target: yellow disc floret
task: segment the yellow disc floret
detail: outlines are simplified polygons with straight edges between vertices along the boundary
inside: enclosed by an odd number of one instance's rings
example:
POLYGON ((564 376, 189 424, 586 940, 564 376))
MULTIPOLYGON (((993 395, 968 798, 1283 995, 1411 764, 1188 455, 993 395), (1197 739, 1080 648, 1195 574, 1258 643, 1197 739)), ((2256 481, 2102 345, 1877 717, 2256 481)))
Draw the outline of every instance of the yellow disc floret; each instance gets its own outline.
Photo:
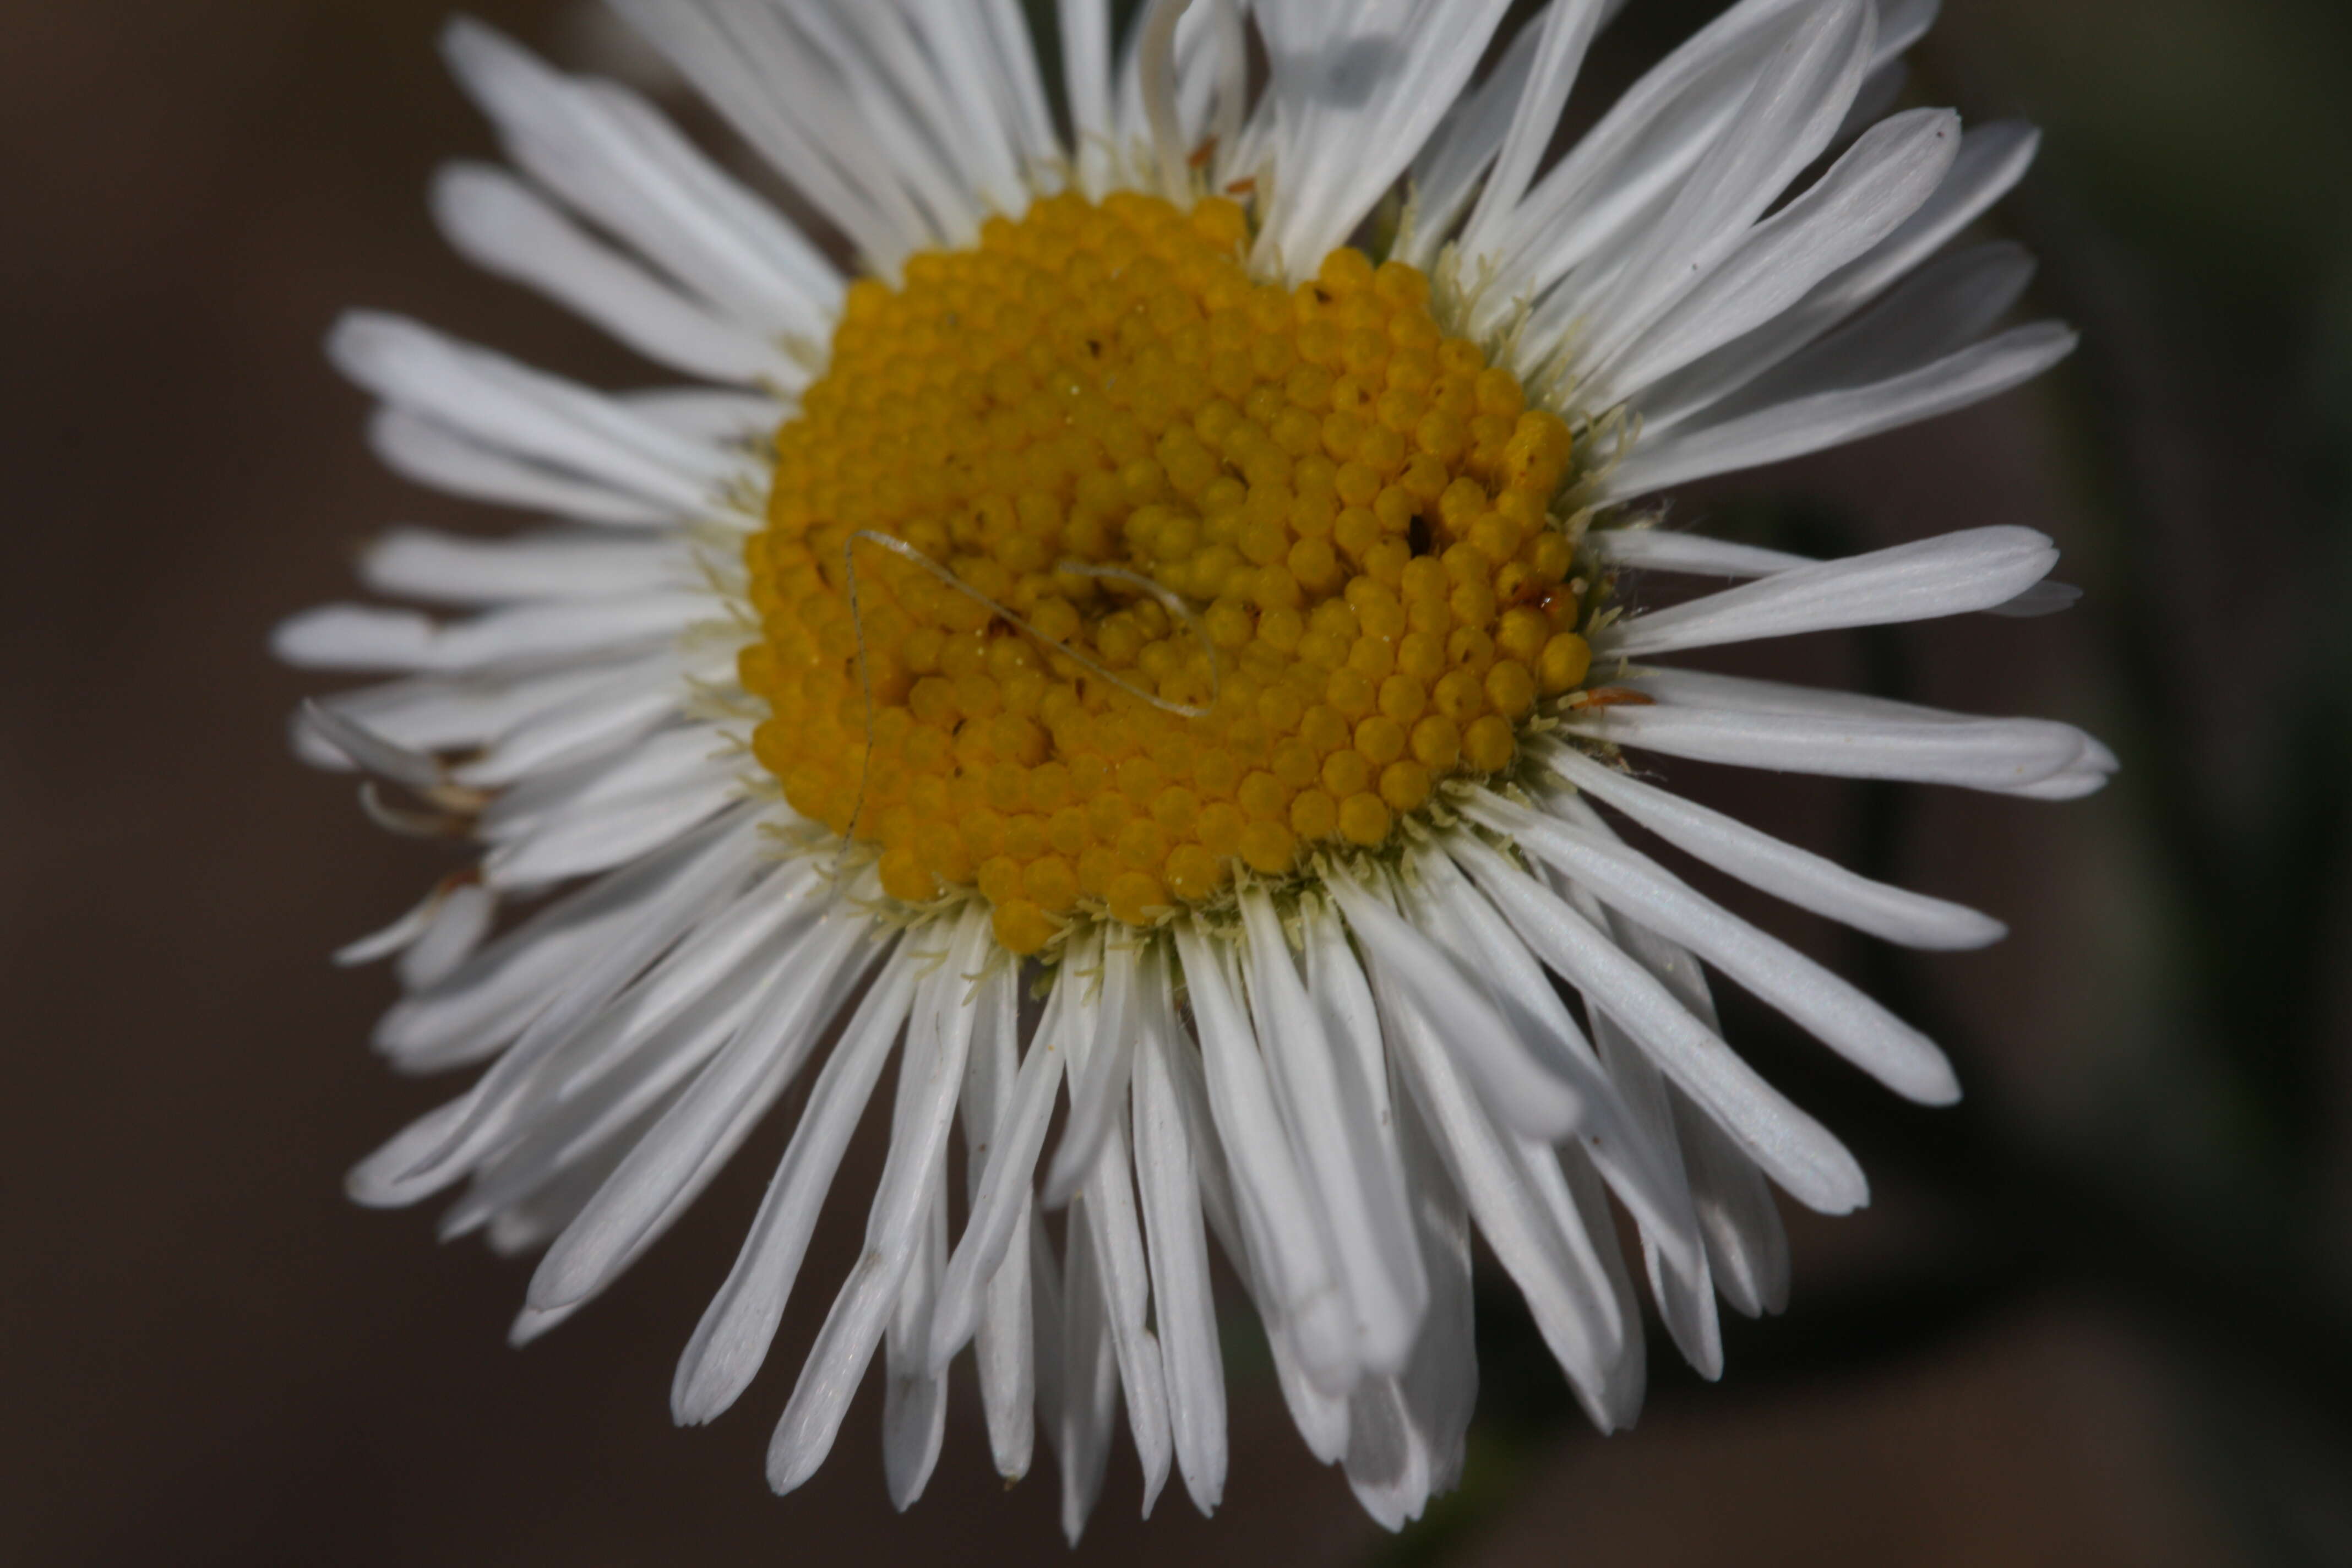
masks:
POLYGON ((800 816, 877 848, 887 894, 915 905, 971 889, 991 901, 997 939, 1016 953, 1034 952, 1081 909, 1136 925, 1217 895, 1237 870, 1280 878, 1318 845, 1377 847, 1445 780, 1509 766, 1520 721, 1586 678, 1568 540, 1547 516, 1572 461, 1570 431, 1474 345, 1438 328, 1421 272, 1342 248, 1296 289, 1252 279, 1242 210, 1214 197, 1190 208, 1128 194, 1095 204, 1064 194, 986 226, 976 248, 911 257, 898 289, 870 279, 851 286, 827 368, 779 433, 767 527, 746 544, 751 600, 764 634, 739 657, 742 684, 769 706, 754 750, 800 816))

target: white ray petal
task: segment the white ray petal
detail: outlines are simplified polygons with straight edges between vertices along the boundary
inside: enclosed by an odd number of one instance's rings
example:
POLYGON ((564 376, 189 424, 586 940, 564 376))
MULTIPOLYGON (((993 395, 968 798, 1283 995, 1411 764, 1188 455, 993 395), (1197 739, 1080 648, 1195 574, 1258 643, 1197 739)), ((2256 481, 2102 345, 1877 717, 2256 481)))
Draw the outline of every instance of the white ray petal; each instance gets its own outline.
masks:
MULTIPOLYGON (((680 1218, 734 1154, 769 1109, 779 1086, 761 1085, 758 1091, 742 1099, 718 1135, 702 1152, 698 1162, 646 1226, 593 1288, 575 1300, 552 1308, 527 1305, 510 1335, 518 1344, 556 1325, 584 1307, 626 1270, 680 1218)), ((826 1014, 832 1015, 865 972, 865 963, 848 967, 845 984, 838 984, 827 990, 826 1014)), ((600 1194, 612 1184, 609 1177, 600 1194)))
POLYGON ((1507 1135, 1493 1122, 1416 999, 1391 984, 1386 967, 1375 966, 1372 976, 1390 1037, 1397 1048, 1401 1072, 1474 1219, 1498 1259, 1519 1287, 1546 1344, 1579 1390, 1598 1390, 1607 1383, 1607 1363, 1623 1333, 1612 1302, 1595 1295, 1562 1250, 1560 1236, 1528 1184, 1528 1173, 1507 1135))
POLYGON ((801 191, 879 268, 892 278, 905 255, 934 237, 912 210, 895 174, 834 81, 785 34, 774 16, 747 6, 722 7, 663 0, 613 0, 614 7, 683 72, 744 139, 801 191), (820 123, 836 132, 829 140, 817 133, 820 123))
MULTIPOLYGON (((1000 1475, 1012 1481, 1026 1475, 1032 1459, 1034 1436, 1035 1375, 1027 1204, 1014 1218, 1009 1245, 984 1293, 975 1336, 975 1351, 992 1455, 1000 1475)), ((971 1002, 975 1014, 974 1038, 967 1061, 967 1080, 961 1106, 965 1143, 967 1213, 977 1213, 989 1158, 999 1138, 1010 1133, 1019 1062, 1018 963, 996 963, 980 979, 971 1002)))
POLYGON ((1412 1362, 1401 1377, 1366 1387, 1350 1405, 1345 1466, 1352 1491, 1375 1520, 1392 1530, 1421 1515, 1431 1496, 1449 1490, 1459 1481, 1479 1378, 1473 1325, 1468 1213, 1409 1094, 1395 1099, 1393 1128, 1413 1199, 1416 1234, 1430 1282, 1430 1308, 1412 1362))
POLYGON ((414 482, 468 499, 549 513, 583 522, 614 527, 647 527, 666 524, 680 515, 680 509, 646 500, 625 489, 558 471, 482 445, 439 422, 397 407, 381 407, 371 417, 368 433, 371 447, 388 468, 414 482))
POLYGON ((1659 211, 1672 188, 1721 136, 1754 90, 1757 77, 1789 28, 1788 16, 1802 0, 1741 0, 1636 82, 1529 192, 1495 252, 1465 252, 1473 266, 1496 268, 1494 281, 1474 302, 1477 330, 1491 330, 1524 298, 1534 298, 1599 253, 1621 247, 1629 227, 1659 211))
POLYGON ((303 668, 353 671, 464 671, 529 660, 588 658, 639 650, 674 639, 691 624, 712 617, 718 604, 705 593, 677 591, 591 600, 552 601, 512 605, 458 621, 438 622, 418 612, 349 605, 320 605, 281 621, 272 635, 272 652, 287 662, 303 668))
MULTIPOLYGON (((1674 1108, 1675 1092, 1633 1037, 1589 995, 1584 999, 1597 1049, 1629 1109, 1629 1116, 1645 1143, 1663 1152, 1672 1163, 1696 1240, 1705 1233, 1690 1192, 1674 1108)), ((1645 1225, 1642 1239, 1654 1299, 1678 1348, 1701 1376, 1715 1379, 1722 1371, 1722 1349, 1710 1269, 1704 1246, 1669 1251, 1660 1246, 1657 1236, 1645 1225)), ((1633 954, 1625 923, 1616 919, 1588 890, 1546 867, 1550 888, 1597 929, 1612 933, 1633 954)), ((1675 993, 1710 1028, 1719 1028, 1703 994, 1696 1001, 1675 993)), ((1687 965, 1694 977, 1700 973, 1694 961, 1687 965)))
POLYGON ((353 310, 343 315, 329 336, 329 357, 349 379, 386 401, 495 448, 565 470, 686 512, 701 512, 722 488, 749 475, 744 465, 728 454, 678 437, 632 413, 612 398, 389 313, 353 310))
POLYGON ((712 1061, 663 1121, 639 1142, 604 1189, 551 1248, 530 1282, 527 1299, 542 1310, 573 1302, 600 1288, 616 1271, 620 1259, 662 1209, 682 1192, 708 1152, 720 1145, 747 1107, 772 1104, 809 1054, 830 1020, 824 1004, 831 999, 821 987, 778 987, 749 1026, 712 1061))
POLYGON ((733 658, 722 651, 715 657, 667 652, 649 655, 623 665, 566 701, 546 707, 488 738, 476 755, 457 764, 452 775, 459 784, 493 789, 526 784, 550 773, 562 773, 611 758, 623 749, 637 745, 678 719, 686 699, 698 682, 723 687, 732 676, 733 658))
POLYGON ((1696 421, 1642 446, 1606 479, 1603 500, 1631 500, 1692 479, 1769 464, 1853 441, 1958 409, 1996 395, 2038 375, 2073 352, 2078 334, 2056 322, 2043 322, 2019 328, 1916 370, 1874 384, 1821 392, 1717 425, 1696 421))
POLYGON ((1602 800, 1679 847, 1738 879, 1799 906, 1900 944, 1939 950, 1967 950, 1989 945, 2007 933, 2002 923, 1958 905, 1864 879, 1821 857, 1790 846, 1727 816, 1608 767, 1570 746, 1540 747, 1540 761, 1568 782, 1602 800))
POLYGON ((1508 837, 1522 851, 1557 867, 1605 903, 1693 952, 1794 1020, 1834 1050, 1899 1093, 1924 1103, 1947 1104, 1958 1099, 1958 1083, 1945 1056, 1927 1037, 1846 982, 1704 898, 1648 858, 1572 823, 1588 806, 1570 796, 1558 803, 1561 817, 1533 812, 1488 793, 1465 800, 1465 814, 1508 837))
POLYGON ((2047 535, 2019 526, 1995 526, 1966 530, 1834 561, 1788 568, 1769 577, 1622 621, 1599 637, 1595 652, 1604 657, 1634 657, 1847 626, 1884 625, 1964 613, 2006 603, 2047 575, 2059 555, 2047 535))
POLYGON ((1106 1318, 1106 1301, 1090 1226, 1077 1226, 1069 1232, 1064 1285, 1061 1358, 1063 1386, 1059 1451, 1062 1468, 1061 1518, 1066 1539, 1075 1548, 1101 1490, 1112 1439, 1119 1384, 1116 1355, 1106 1318))
POLYGON ((507 153, 533 179, 714 303, 754 326, 776 332, 822 333, 840 296, 843 279, 823 255, 769 206, 698 151, 641 97, 614 83, 563 77, 493 29, 462 16, 446 27, 441 45, 456 77, 499 128, 507 153))
POLYGON ((752 873, 751 835, 746 831, 734 845, 713 845, 719 830, 706 829, 711 839, 684 844, 563 897, 484 947, 444 980, 399 1002, 382 1017, 375 1031, 376 1047, 395 1058, 451 1048, 488 1034, 496 1042, 510 1039, 541 1010, 567 1005, 566 991, 585 974, 617 986, 633 976, 602 973, 650 921, 657 926, 704 907, 718 882, 752 873))
POLYGON ((1889 234, 1926 201, 1948 171, 1961 141, 1958 118, 1949 111, 1919 109, 1875 125, 1814 184, 1755 226, 1706 278, 1600 368, 1583 395, 1594 405, 1612 405, 1774 318, 1801 300, 1814 284, 1855 259, 1889 234))
POLYGON ((1338 247, 1410 163, 1473 73, 1508 0, 1363 0, 1349 6, 1261 6, 1256 17, 1267 45, 1271 77, 1267 91, 1281 131, 1278 183, 1266 207, 1254 258, 1261 267, 1279 261, 1293 276, 1309 276, 1326 253, 1338 247))
POLYGON ((548 296, 652 361, 679 372, 714 381, 800 386, 807 374, 753 331, 685 298, 623 256, 589 237, 516 179, 497 168, 463 163, 445 166, 435 177, 431 208, 451 245, 474 265, 548 296))
POLYGON ((1228 1158, 1244 1232, 1257 1231, 1250 1245, 1274 1313, 1292 1325, 1304 1370, 1327 1394, 1343 1394, 1359 1374, 1353 1328, 1342 1301, 1339 1274, 1325 1247, 1309 1188, 1296 1163, 1261 1050, 1212 938, 1189 918, 1173 928, 1200 1042, 1209 1102, 1228 1158))
POLYGON ((624 595, 653 586, 686 586, 696 581, 690 556, 679 544, 668 540, 642 541, 586 530, 547 530, 489 540, 405 526, 390 531, 370 542, 360 558, 360 574, 368 586, 383 595, 463 605, 490 605, 518 601, 624 595))
POLYGON ((730 975, 754 967, 799 966, 798 946, 813 939, 827 914, 821 861, 803 857, 774 869, 731 905, 682 940, 632 986, 605 1007, 568 1049, 564 1071, 552 1089, 557 1100, 571 1100, 625 1063, 653 1035, 705 1004, 730 975))
POLYGON ((1139 951, 1138 945, 1114 935, 1103 943, 1098 1032, 1070 1062, 1071 1107, 1064 1135, 1045 1183, 1042 1198, 1049 1208, 1066 1203, 1100 1158, 1124 1107, 1139 1028, 1139 951))
POLYGON ((1575 1088, 1528 1053, 1489 1001, 1456 967, 1452 960, 1371 893, 1336 872, 1326 882, 1352 931, 1378 968, 1391 972, 1396 984, 1412 993, 1432 1016, 1448 1020, 1447 1040, 1495 1115, 1515 1130, 1551 1142, 1577 1128, 1586 1109, 1575 1088))
POLYGON ((1740 110, 1735 129, 1720 137, 1679 184, 1656 219, 1627 236, 1614 257, 1600 258, 1609 279, 1591 289, 1564 289, 1540 307, 1529 329, 1538 343, 1577 319, 1592 324, 1574 350, 1580 367, 1602 367, 1702 283, 1738 249, 1751 226, 1792 178, 1825 147, 1861 81, 1869 57, 1875 21, 1868 0, 1826 0, 1801 9, 1740 110))
MULTIPOLYGON (((969 1006, 941 1008, 933 1029, 911 1031, 899 1066, 902 1076, 912 1075, 904 1118, 894 1125, 892 1142, 868 1216, 865 1247, 819 1332, 769 1447, 767 1470, 772 1489, 788 1493, 808 1479, 828 1454, 850 1400, 873 1355, 922 1237, 919 1219, 937 1188, 974 1025, 969 1006)), ((988 926, 977 906, 960 923, 939 984, 960 988, 978 967, 988 926)))
MULTIPOLYGON (((947 1259, 946 1164, 943 1161, 935 1172, 918 1226, 920 1234, 885 1331, 885 1381, 883 1441, 886 1483, 894 1507, 903 1512, 919 1498, 937 1462, 944 1433, 947 1388, 946 1374, 929 1368, 926 1344, 935 1291, 947 1259)), ((908 1079, 902 1077, 897 1115, 909 1112, 908 1079)), ((936 1016, 919 1026, 936 1033, 940 1024, 936 1016)))
POLYGON ((980 1319, 982 1293, 1002 1265, 1015 1232, 1031 1208, 1031 1181, 1066 1066, 1070 1029, 1077 1028, 1076 986, 1056 984, 1014 1079, 1010 1103, 1000 1118, 965 1228, 952 1254, 934 1316, 930 1352, 935 1366, 943 1366, 972 1334, 980 1319))
POLYGON ((1525 24, 1514 37, 1503 58, 1476 86, 1462 94, 1426 142, 1410 172, 1411 212, 1396 252, 1399 258, 1427 272, 1454 235, 1456 223, 1481 190, 1480 181, 1517 120, 1534 68, 1537 49, 1546 36, 1544 27, 1525 24))
POLYGON ((425 990, 448 976, 476 951, 497 918, 497 893, 477 882, 456 887, 438 903, 419 939, 401 955, 395 970, 404 988, 411 992, 425 990))
POLYGON ((1149 1247, 1151 1290, 1163 1362, 1175 1459, 1194 1505, 1205 1517, 1222 1501, 1227 1460, 1226 1408, 1221 1352, 1203 1233, 1195 1151, 1190 1139, 1170 1052, 1184 1048, 1178 1039, 1167 977, 1156 955, 1147 967, 1133 1086, 1136 1171, 1149 1247))
POLYGON ((1823 279, 1798 305, 1648 389, 1638 401, 1645 432, 1655 437, 1745 387, 1876 300, 1938 250, 2014 185, 2032 162, 2039 146, 2039 132, 2021 121, 2000 121, 1966 130, 1953 165, 1933 195, 1895 230, 1865 254, 1823 279))
POLYGON ((1690 533, 1647 527, 1598 528, 1587 533, 1584 543, 1601 562, 1629 568, 1744 578, 1766 577, 1788 569, 1814 563, 1814 558, 1690 533))
MULTIPOLYGON (((1787 1301, 1790 1278, 1788 1238, 1763 1174, 1730 1137, 1678 1087, 1666 1085, 1679 1145, 1685 1152, 1694 1201, 1707 1239, 1709 1272, 1717 1287, 1737 1310, 1750 1317, 1780 1310, 1787 1301)), ((1686 1009, 1713 1031, 1720 1028, 1702 966, 1691 953, 1621 915, 1612 915, 1611 925, 1625 952, 1652 973, 1686 1009)))
POLYGON ((572 878, 608 870, 660 847, 720 811, 742 795, 740 758, 723 754, 706 756, 646 786, 548 815, 524 834, 499 843, 480 863, 485 881, 500 890, 535 890, 572 878))
POLYGON ((1510 214, 1524 196, 1553 138, 1563 109, 1606 12, 1603 0, 1553 0, 1538 22, 1529 21, 1522 31, 1537 39, 1526 80, 1495 155, 1494 166, 1458 240, 1465 254, 1481 254, 1498 248, 1497 238, 1510 214))
POLYGON ((1489 849, 1482 853, 1462 845, 1463 862, 1532 952, 1616 1019, 1674 1081, 1700 1104, 1772 1178, 1807 1205, 1823 1213, 1847 1213, 1867 1201, 1867 1183, 1853 1156, 1824 1127, 1780 1095, 1652 974, 1559 898, 1489 849))
POLYGON ((1694 672, 1645 671, 1626 683, 1663 700, 1654 706, 1621 706, 1571 717, 1564 728, 1587 739, 1696 760, 1828 776, 1895 779, 2019 795, 2052 780, 2105 776, 2095 742, 2073 726, 2042 720, 1977 718, 1917 710, 1832 691, 1803 693, 1804 705, 1782 701, 1779 694, 1799 689, 1710 677, 1706 706, 1685 699, 1701 695, 1697 683, 1681 679, 1694 672))
POLYGON ((1480 977, 1522 1039, 1542 1041, 1550 1059, 1577 1080, 1587 1097, 1590 1119, 1577 1140, 1599 1166, 1647 1238, 1666 1249, 1685 1272, 1703 1268, 1702 1242, 1671 1139, 1654 1137, 1633 1117, 1633 1108, 1601 1066, 1535 958, 1504 920, 1444 855, 1430 850, 1411 861, 1425 924, 1440 931, 1460 963, 1480 977))
MULTIPOLYGON (((1172 1440, 1161 1346, 1148 1326, 1150 1283, 1124 1130, 1116 1119, 1108 1130, 1101 1157, 1091 1166, 1073 1204, 1072 1220, 1087 1230, 1102 1294, 1104 1322, 1109 1333, 1144 1481, 1142 1513, 1148 1519, 1170 1471, 1172 1440)), ((1073 1068, 1083 1072, 1093 1042, 1074 1039, 1073 1068)))
POLYGON ((1360 1362, 1369 1372, 1386 1374, 1401 1370, 1417 1334, 1428 1296, 1403 1201, 1360 1116, 1351 1116, 1331 1043, 1293 963, 1279 918, 1263 889, 1244 889, 1238 900, 1246 940, 1244 964, 1251 1010, 1302 1173, 1316 1195, 1315 1211, 1357 1320, 1360 1362))

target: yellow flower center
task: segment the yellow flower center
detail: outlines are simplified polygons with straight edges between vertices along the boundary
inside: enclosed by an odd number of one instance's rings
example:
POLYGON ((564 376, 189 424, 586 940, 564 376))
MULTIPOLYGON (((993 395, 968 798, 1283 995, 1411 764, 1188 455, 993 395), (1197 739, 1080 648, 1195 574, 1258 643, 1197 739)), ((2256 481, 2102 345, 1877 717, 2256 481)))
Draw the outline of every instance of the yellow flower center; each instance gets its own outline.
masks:
POLYGON ((977 888, 1007 949, 1034 953, 1071 915, 1096 911, 1133 925, 1215 897, 1240 868, 1280 878, 1318 843, 1377 847, 1445 780, 1504 769, 1537 702, 1579 685, 1588 667, 1567 537, 1547 516, 1571 463, 1570 431, 1556 416, 1526 408, 1518 381, 1433 321, 1422 273, 1341 248, 1296 290, 1251 279, 1243 211, 1214 197, 1191 208, 1124 193, 1095 205, 1070 194, 1039 199, 1020 220, 992 219, 975 248, 912 257, 900 289, 866 279, 850 288, 827 369, 779 433, 767 527, 746 544, 751 598, 764 632, 739 658, 744 687, 769 705, 754 750, 799 815, 878 849, 884 889, 912 904, 977 888))

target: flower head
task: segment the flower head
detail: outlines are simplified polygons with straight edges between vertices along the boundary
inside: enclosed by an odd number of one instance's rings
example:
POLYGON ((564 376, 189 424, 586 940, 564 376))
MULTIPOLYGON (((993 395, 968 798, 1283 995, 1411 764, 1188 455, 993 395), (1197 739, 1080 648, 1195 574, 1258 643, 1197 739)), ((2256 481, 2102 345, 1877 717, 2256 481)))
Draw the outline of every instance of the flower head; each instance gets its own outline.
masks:
POLYGON ((464 619, 332 605, 280 628, 289 659, 400 677, 307 706, 296 734, 313 761, 370 772, 369 805, 391 826, 478 840, 480 862, 347 959, 398 954, 406 992, 377 1038, 401 1067, 483 1070, 353 1173, 362 1202, 402 1205, 465 1183, 445 1228, 543 1253, 515 1338, 560 1323, 648 1249, 793 1083, 808 1100, 741 1253, 680 1362, 672 1405, 690 1423, 728 1409, 761 1368, 852 1131, 895 1056, 889 1151, 866 1233, 770 1447, 779 1490, 813 1473, 878 1351, 891 1495, 911 1502, 938 1456, 950 1361, 972 1347, 997 1468, 1024 1475, 1043 1425, 1074 1536, 1093 1503, 1122 1405, 1152 1500, 1172 1468, 1205 1511, 1226 1480, 1212 1237, 1263 1321, 1301 1436, 1392 1527, 1455 1479, 1473 1397, 1469 1233, 1483 1234, 1597 1424, 1630 1421, 1643 1382, 1637 1267, 1678 1350, 1718 1374, 1717 1299, 1753 1315, 1784 1301, 1787 1253, 1769 1186, 1832 1214, 1866 1199, 1853 1158, 1722 1040, 1703 965, 1736 981, 1897 1092, 1932 1103, 1958 1091, 1932 1042, 1619 837, 1627 822, 1771 894, 1894 942, 1958 949, 2000 935, 1986 916, 1866 879, 1661 789, 1635 766, 1647 754, 2063 798, 2098 787, 2113 758, 2066 725, 1978 718, 1659 665, 1662 655, 1801 631, 2064 603, 2045 538, 1992 527, 1827 563, 1664 530, 1650 500, 1677 482, 1811 451, 1987 397, 2047 367, 2073 341, 2050 323, 1988 334, 2025 280, 2010 247, 1946 248, 2025 168, 2032 134, 1934 110, 1868 114, 1934 6, 1871 0, 1745 0, 1643 79, 1557 163, 1544 158, 1605 0, 1552 0, 1479 77, 1502 0, 1150 5, 1114 59, 1104 0, 1059 5, 1066 136, 1011 0, 621 0, 625 11, 855 252, 850 273, 625 88, 562 76, 477 24, 454 25, 447 52, 522 174, 460 165, 436 183, 436 214, 468 257, 564 302, 695 386, 607 395, 377 314, 336 328, 336 361, 381 399, 377 448, 412 478, 557 520, 497 543, 398 531, 365 557, 373 587, 476 611, 464 619), (1743 580, 1646 613, 1633 591, 1648 572, 1743 580), (1611 1204, 1632 1215, 1643 1256, 1621 1256, 1611 1204), (1269 63, 1251 93, 1247 28, 1269 63))

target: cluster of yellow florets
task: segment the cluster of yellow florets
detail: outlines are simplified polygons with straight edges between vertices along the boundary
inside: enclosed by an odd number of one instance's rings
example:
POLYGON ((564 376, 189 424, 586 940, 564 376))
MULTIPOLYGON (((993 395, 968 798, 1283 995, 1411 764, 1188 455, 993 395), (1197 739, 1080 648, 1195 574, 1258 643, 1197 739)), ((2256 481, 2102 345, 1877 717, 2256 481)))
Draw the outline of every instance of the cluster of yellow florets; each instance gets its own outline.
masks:
POLYGON ((765 633, 740 657, 743 685, 771 707, 754 749, 800 815, 880 848, 884 887, 910 903, 977 886, 1008 949, 1033 953, 1081 906, 1132 924, 1216 894, 1240 866, 1278 877, 1318 840, 1376 847, 1446 778, 1503 769, 1536 702, 1581 683, 1589 666, 1566 538, 1546 517, 1571 461, 1570 431, 1555 416, 1525 408, 1519 384, 1433 321, 1423 274, 1342 248, 1296 290, 1253 281, 1243 265, 1244 214, 1221 198, 1191 208, 1126 194, 1096 205, 1066 194, 986 226, 977 248, 911 258, 901 289, 866 279, 851 288, 827 369, 779 434, 768 527, 747 544, 752 599, 765 633), (990 604, 857 533, 900 540, 990 604), (1125 574, 1150 579, 1190 612, 1176 615, 1125 574))

